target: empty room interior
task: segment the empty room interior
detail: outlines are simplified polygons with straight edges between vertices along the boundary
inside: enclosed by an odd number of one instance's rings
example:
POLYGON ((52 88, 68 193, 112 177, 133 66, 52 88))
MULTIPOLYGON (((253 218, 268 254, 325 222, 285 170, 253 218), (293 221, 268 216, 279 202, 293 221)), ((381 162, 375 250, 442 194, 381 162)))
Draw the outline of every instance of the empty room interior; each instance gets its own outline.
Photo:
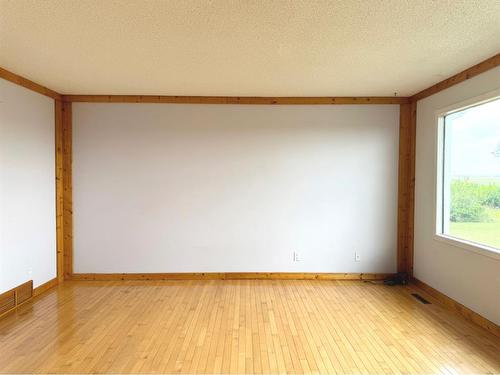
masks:
POLYGON ((0 0, 0 374, 500 374, 500 0, 405 1, 401 0, 74 0, 0 0))

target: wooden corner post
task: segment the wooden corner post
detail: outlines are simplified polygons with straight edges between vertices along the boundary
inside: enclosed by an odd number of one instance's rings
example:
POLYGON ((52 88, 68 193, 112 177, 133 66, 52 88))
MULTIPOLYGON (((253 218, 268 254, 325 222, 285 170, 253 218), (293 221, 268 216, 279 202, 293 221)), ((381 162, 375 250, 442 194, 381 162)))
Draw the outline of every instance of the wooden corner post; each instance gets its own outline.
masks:
POLYGON ((57 278, 59 282, 70 278, 73 272, 72 249, 72 142, 72 107, 71 103, 56 99, 55 102, 55 134, 56 156, 56 232, 57 254, 57 278))
POLYGON ((411 278, 413 275, 413 259, 414 215, 415 166, 416 132, 416 102, 400 105, 400 123, 399 146, 398 197, 398 205, 397 254, 397 268, 398 272, 407 272, 411 278))
POLYGON ((63 208, 64 203, 63 194, 63 125, 62 119, 63 115, 62 108, 63 104, 61 100, 55 99, 55 164, 56 194, 56 249, 57 255, 56 259, 57 263, 57 278, 59 282, 64 281, 64 257, 63 208))
POLYGON ((72 209, 72 106, 71 102, 55 100, 55 132, 56 154, 56 211, 57 255, 57 277, 59 281, 70 279, 73 273, 73 250, 72 209))
POLYGON ((72 197, 72 102, 62 102, 63 144, 63 212, 64 254, 64 279, 70 279, 73 273, 73 220, 72 197))

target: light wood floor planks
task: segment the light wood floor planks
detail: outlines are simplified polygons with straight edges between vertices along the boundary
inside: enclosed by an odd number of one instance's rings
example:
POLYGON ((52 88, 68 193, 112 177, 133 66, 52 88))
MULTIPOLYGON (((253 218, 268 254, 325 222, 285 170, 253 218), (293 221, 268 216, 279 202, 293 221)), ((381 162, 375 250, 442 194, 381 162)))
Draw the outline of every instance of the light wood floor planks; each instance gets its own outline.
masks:
POLYGON ((410 288, 390 287, 357 281, 283 280, 196 280, 192 281, 90 281, 66 282, 0 320, 0 372, 7 373, 295 373, 420 373, 456 374, 461 373, 500 373, 500 339, 436 304, 424 305, 410 297, 410 288))

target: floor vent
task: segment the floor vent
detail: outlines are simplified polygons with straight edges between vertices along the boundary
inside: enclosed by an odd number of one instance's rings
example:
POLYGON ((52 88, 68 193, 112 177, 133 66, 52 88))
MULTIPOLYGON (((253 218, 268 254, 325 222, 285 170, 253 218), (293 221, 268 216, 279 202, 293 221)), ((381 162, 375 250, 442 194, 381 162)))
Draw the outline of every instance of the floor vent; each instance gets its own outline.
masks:
POLYGON ((33 295, 33 281, 29 281, 22 284, 15 288, 0 294, 0 316, 9 311, 13 309, 17 306, 30 299, 33 295))
POLYGON ((15 290, 10 290, 0 295, 0 315, 6 312, 15 307, 16 303, 15 292, 15 290))
POLYGON ((416 299, 423 304, 431 304, 431 302, 430 302, 424 298, 420 295, 416 293, 412 293, 412 296, 416 299))
POLYGON ((15 289, 16 293, 16 304, 18 305, 24 302, 29 299, 33 296, 33 281, 29 281, 19 286, 15 289))

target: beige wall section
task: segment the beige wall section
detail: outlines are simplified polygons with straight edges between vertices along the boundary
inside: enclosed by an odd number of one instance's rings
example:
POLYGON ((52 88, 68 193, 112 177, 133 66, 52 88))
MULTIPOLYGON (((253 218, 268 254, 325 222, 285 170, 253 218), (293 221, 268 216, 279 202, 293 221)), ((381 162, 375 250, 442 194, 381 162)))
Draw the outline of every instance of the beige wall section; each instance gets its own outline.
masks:
POLYGON ((73 103, 73 171, 74 267, 76 273, 111 272, 357 272, 394 272, 396 268, 396 230, 399 105, 313 106, 272 106, 152 104, 109 104, 73 103), (293 251, 299 252, 300 262, 293 262, 293 251), (355 262, 355 252, 359 252, 361 259, 355 262))
POLYGON ((36 287, 56 277, 55 175, 55 132, 54 103, 53 99, 7 81, 0 78, 0 293, 32 279, 36 287))
POLYGON ((415 277, 494 322, 500 325, 500 260, 473 252, 454 245, 442 242, 434 237, 436 156, 436 143, 437 127, 435 119, 438 111, 449 106, 500 88, 500 68, 496 68, 422 100, 417 103, 417 129, 415 225, 415 248, 414 271, 415 277))

